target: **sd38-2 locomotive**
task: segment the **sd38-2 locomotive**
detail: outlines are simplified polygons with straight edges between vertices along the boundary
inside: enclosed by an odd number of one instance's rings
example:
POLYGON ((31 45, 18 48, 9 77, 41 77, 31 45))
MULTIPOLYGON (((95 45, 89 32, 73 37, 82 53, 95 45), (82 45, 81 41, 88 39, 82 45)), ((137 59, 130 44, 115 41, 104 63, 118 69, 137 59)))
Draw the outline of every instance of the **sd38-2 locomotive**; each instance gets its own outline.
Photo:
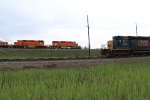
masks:
POLYGON ((113 36, 112 40, 108 41, 107 44, 107 49, 102 49, 101 52, 102 56, 111 57, 121 56, 142 55, 150 55, 150 37, 138 36, 113 36))

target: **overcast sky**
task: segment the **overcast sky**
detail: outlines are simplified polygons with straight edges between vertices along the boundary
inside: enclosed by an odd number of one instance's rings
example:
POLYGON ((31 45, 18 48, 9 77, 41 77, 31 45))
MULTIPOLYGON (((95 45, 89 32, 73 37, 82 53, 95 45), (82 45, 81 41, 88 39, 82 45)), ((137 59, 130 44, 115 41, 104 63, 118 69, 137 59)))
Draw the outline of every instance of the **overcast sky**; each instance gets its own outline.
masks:
POLYGON ((138 28, 138 35, 143 36, 150 36, 150 0, 0 0, 0 40, 7 41, 11 43, 17 40, 25 39, 29 39, 44 40, 47 44, 51 44, 51 41, 57 40, 68 41, 75 41, 83 47, 88 45, 87 27, 86 18, 87 14, 89 15, 91 46, 93 48, 100 48, 101 44, 105 44, 109 40, 115 35, 125 35, 123 36, 129 35, 133 36, 137 34, 135 34, 135 27, 137 22, 138 28))

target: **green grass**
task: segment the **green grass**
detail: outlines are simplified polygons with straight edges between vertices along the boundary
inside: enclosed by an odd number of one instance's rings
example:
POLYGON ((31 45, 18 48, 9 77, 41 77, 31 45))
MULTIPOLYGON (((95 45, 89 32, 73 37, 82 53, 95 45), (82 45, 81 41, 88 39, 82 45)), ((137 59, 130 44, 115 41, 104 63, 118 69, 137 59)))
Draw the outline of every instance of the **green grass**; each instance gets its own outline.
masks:
POLYGON ((150 100, 150 62, 148 61, 143 61, 138 63, 123 64, 125 63, 113 64, 99 65, 93 66, 90 68, 74 68, 52 69, 38 69, 14 71, 9 71, 1 72, 0 75, 0 100, 57 100, 111 100, 150 100))
MULTIPOLYGON (((64 50, 66 49, 60 50, 53 50, 47 49, 49 50, 41 49, 36 49, 38 50, 34 49, 0 49, 0 59, 21 59, 36 58, 46 58, 61 57, 70 57, 75 58, 84 57, 88 57, 88 50, 82 49, 64 50)), ((92 49, 91 51, 91 55, 92 57, 99 56, 100 56, 100 50, 98 49, 92 49)))

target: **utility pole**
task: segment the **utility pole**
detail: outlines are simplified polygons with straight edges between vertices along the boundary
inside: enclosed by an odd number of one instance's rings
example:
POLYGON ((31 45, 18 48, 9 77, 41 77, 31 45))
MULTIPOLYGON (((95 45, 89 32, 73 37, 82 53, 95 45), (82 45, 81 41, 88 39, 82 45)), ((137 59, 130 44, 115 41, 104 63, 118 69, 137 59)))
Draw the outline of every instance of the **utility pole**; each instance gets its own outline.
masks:
POLYGON ((136 36, 138 36, 137 29, 137 22, 136 25, 136 36))
POLYGON ((88 46, 89 50, 89 58, 91 56, 90 53, 90 38, 89 29, 89 25, 88 14, 87 16, 87 22, 88 34, 88 38, 89 48, 88 46))

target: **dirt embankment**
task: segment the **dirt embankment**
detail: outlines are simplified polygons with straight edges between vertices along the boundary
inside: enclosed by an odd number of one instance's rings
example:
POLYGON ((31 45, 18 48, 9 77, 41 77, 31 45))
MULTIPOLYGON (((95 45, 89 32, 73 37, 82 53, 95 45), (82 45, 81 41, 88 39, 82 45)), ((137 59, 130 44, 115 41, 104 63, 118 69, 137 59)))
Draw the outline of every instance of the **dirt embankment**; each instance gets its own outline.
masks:
POLYGON ((134 63, 145 60, 149 60, 150 62, 150 57, 134 57, 130 58, 122 58, 106 59, 90 59, 80 60, 82 59, 78 60, 57 60, 41 61, 4 61, 0 62, 0 69, 1 71, 8 70, 15 70, 26 69, 35 68, 39 69, 44 68, 60 68, 64 67, 62 68, 69 67, 90 67, 92 65, 103 64, 118 63, 134 63))

